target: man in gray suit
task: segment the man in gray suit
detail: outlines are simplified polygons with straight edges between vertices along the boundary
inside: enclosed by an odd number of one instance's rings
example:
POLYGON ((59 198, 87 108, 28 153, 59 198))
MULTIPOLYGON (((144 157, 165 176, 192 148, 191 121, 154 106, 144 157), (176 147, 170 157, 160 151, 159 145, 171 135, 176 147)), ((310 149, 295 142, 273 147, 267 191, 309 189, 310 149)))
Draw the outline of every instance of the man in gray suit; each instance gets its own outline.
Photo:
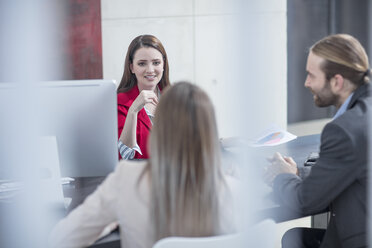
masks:
POLYGON ((370 82, 371 72, 369 68, 368 58, 364 49, 354 37, 345 34, 329 35, 318 42, 311 47, 306 66, 307 74, 305 86, 312 92, 315 104, 320 107, 335 106, 338 110, 332 121, 325 126, 322 132, 319 158, 312 167, 298 167, 292 158, 276 153, 267 169, 266 179, 273 187, 275 199, 278 203, 292 211, 300 212, 304 216, 318 213, 328 210, 331 214, 327 230, 306 228, 297 228, 289 230, 282 239, 282 247, 339 247, 346 248, 367 247, 367 224, 369 216, 367 202, 367 192, 368 182, 367 178, 368 156, 368 121, 367 112, 371 109, 370 82))

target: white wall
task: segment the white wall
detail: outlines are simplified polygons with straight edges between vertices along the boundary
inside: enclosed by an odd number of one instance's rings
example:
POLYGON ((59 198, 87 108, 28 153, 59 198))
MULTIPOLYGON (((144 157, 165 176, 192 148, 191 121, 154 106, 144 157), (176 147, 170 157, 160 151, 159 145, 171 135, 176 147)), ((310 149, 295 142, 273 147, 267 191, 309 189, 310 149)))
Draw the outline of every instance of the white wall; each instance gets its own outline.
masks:
POLYGON ((141 34, 153 34, 161 40, 167 52, 169 59, 171 82, 182 80, 189 80, 199 85, 208 92, 216 108, 217 120, 221 137, 235 136, 242 135, 242 129, 259 129, 273 122, 285 128, 287 116, 286 81, 286 0, 258 0, 254 1, 226 0, 160 0, 156 1, 136 0, 101 0, 102 22, 103 70, 105 79, 114 79, 119 82, 123 72, 123 66, 125 54, 131 40, 141 34), (244 16, 239 15, 243 9, 244 16))

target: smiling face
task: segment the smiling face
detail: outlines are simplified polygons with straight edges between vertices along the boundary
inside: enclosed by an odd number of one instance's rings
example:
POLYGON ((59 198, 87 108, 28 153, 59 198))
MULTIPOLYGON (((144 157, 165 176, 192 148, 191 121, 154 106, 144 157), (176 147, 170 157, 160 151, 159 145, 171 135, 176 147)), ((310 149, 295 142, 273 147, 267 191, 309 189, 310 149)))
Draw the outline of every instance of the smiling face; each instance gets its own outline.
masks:
POLYGON ((338 100, 338 96, 332 92, 330 82, 326 80, 325 73, 321 69, 321 64, 323 63, 324 59, 316 55, 312 52, 310 52, 307 60, 307 64, 306 68, 307 74, 306 80, 304 85, 312 92, 315 104, 319 107, 325 107, 336 104, 338 100))
POLYGON ((142 47, 137 50, 134 55, 132 64, 130 64, 131 73, 135 74, 139 91, 146 90, 150 90, 154 91, 157 85, 160 81, 163 75, 164 65, 163 56, 159 51, 154 48, 150 47, 142 47))

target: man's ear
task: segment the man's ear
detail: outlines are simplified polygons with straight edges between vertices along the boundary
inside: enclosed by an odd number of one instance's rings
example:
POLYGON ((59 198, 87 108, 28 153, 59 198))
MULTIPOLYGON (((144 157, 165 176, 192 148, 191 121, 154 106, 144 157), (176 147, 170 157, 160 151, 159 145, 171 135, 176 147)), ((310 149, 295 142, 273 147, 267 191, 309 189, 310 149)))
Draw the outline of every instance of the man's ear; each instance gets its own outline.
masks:
POLYGON ((331 88, 334 93, 338 93, 343 90, 343 89, 345 85, 345 80, 343 76, 339 74, 335 74, 331 80, 330 79, 331 88))

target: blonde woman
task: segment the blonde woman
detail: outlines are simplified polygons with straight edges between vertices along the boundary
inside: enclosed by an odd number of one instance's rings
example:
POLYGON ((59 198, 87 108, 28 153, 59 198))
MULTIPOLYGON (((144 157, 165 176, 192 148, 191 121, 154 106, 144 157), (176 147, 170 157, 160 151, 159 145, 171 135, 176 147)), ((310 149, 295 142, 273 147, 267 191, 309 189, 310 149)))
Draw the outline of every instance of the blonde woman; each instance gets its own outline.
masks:
POLYGON ((237 182, 232 178, 222 174, 220 160, 220 149, 214 112, 212 104, 205 92, 195 85, 183 82, 175 84, 165 91, 157 107, 154 123, 150 138, 150 149, 151 158, 146 161, 133 161, 123 160, 117 167, 114 173, 110 174, 100 187, 80 206, 65 219, 60 222, 54 230, 51 237, 53 247, 79 247, 91 245, 97 238, 105 226, 115 221, 119 222, 122 247, 151 247, 159 239, 170 236, 181 236, 194 237, 218 235, 233 232, 235 228, 234 199, 232 192, 236 192, 237 182))

